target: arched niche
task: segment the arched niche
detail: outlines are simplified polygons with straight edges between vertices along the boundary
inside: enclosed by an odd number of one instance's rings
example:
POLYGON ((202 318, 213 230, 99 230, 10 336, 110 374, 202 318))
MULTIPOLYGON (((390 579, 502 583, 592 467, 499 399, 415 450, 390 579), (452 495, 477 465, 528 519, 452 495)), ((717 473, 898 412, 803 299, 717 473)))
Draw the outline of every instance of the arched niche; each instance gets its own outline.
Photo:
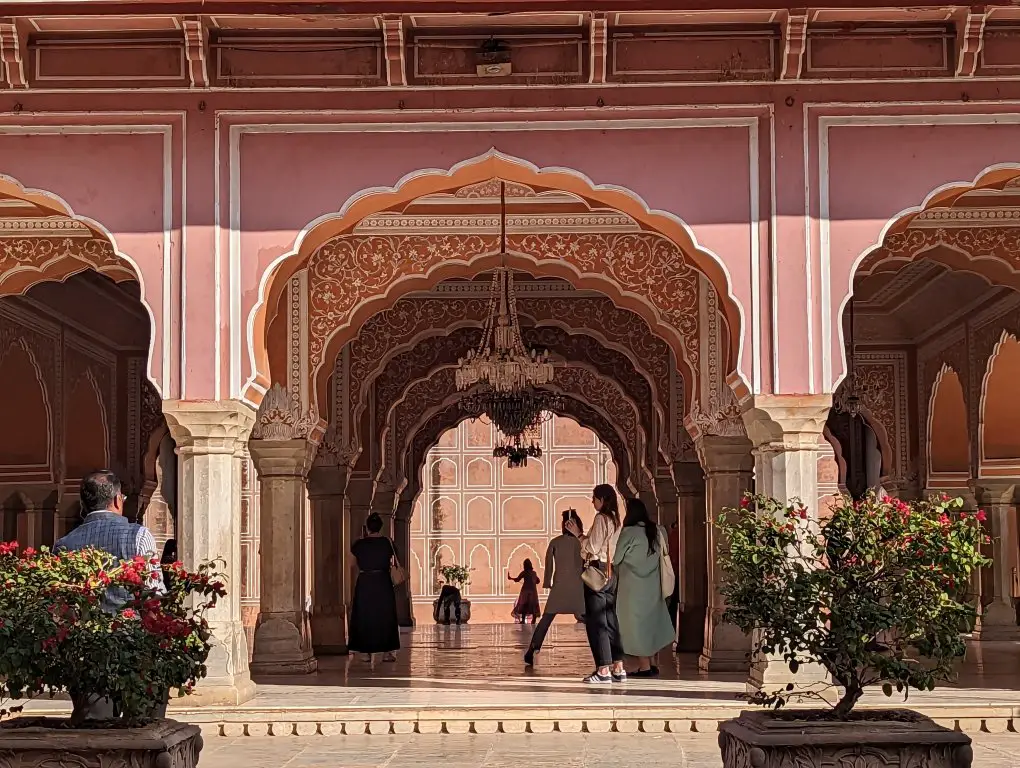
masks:
POLYGON ((942 487, 946 480, 969 478, 971 465, 970 438, 967 420, 967 410, 963 385, 957 372, 945 365, 933 383, 929 411, 928 436, 928 455, 929 487, 942 487))
POLYGON ((983 383, 980 420, 981 456, 982 464, 995 464, 1000 470, 1015 466, 1020 467, 1020 410, 1017 406, 1017 384, 1020 380, 1020 343, 1014 335, 1004 333, 989 360, 983 383))
POLYGON ((68 396, 66 411, 67 425, 65 432, 65 461, 67 478, 79 479, 94 469, 106 468, 109 464, 109 433, 106 408, 94 377, 89 373, 77 379, 68 396))
POLYGON ((0 351, 0 422, 4 426, 0 439, 0 471, 7 468, 20 473, 26 470, 50 470, 52 430, 49 401, 42 372, 27 344, 19 340, 13 342, 5 352, 0 351))
POLYGON ((466 590, 469 596, 490 595, 495 594, 495 576, 492 566, 492 557, 487 543, 479 543, 472 547, 468 559, 468 566, 471 572, 471 582, 466 590))

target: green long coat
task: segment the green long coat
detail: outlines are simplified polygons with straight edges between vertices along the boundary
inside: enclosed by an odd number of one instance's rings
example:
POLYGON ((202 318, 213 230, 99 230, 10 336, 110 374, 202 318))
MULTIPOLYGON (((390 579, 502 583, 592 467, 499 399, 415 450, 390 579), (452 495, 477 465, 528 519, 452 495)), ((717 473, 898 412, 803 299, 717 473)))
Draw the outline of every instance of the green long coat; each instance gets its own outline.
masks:
POLYGON ((643 525, 623 527, 613 557, 614 567, 618 581, 616 608, 624 653, 631 656, 650 657, 671 644, 674 638, 674 632, 661 586, 659 550, 666 538, 660 528, 655 551, 648 553, 648 542, 643 525))

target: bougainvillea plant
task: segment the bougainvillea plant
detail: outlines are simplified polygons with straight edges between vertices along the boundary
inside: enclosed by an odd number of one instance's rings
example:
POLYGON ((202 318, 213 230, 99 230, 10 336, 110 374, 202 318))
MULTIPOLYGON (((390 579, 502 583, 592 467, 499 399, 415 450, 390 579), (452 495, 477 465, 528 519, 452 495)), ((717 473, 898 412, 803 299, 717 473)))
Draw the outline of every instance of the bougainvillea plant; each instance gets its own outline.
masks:
MULTIPOLYGON (((976 611, 966 597, 972 573, 990 562, 981 555, 981 545, 988 541, 981 524, 985 513, 964 511, 962 500, 943 496, 913 503, 875 494, 858 501, 846 496, 837 499, 825 519, 815 520, 799 502, 784 503, 766 496, 748 494, 737 509, 725 510, 716 525, 726 544, 721 561, 725 576, 721 591, 727 605, 724 619, 753 637, 752 653, 782 658, 794 674, 804 663, 820 663, 843 693, 829 715, 846 720, 868 686, 881 686, 887 697, 898 691, 906 697, 910 689, 933 690, 936 682, 952 679, 955 663, 967 649, 960 630, 974 625, 976 611)), ((760 691, 751 698, 755 703, 779 708, 798 694, 790 684, 784 691, 760 691)))
POLYGON ((161 593, 149 576, 151 567, 159 563, 142 557, 126 562, 114 562, 109 555, 94 548, 75 552, 20 551, 16 542, 0 543, 0 699, 24 699, 67 692, 74 703, 73 723, 81 720, 84 703, 93 697, 110 700, 124 725, 146 721, 172 691, 184 696, 205 674, 211 636, 205 614, 226 593, 214 561, 188 573, 179 562, 163 568, 171 574, 166 591, 161 593))
POLYGON ((449 565, 440 568, 440 573, 446 582, 461 588, 470 583, 470 568, 459 565, 449 565))

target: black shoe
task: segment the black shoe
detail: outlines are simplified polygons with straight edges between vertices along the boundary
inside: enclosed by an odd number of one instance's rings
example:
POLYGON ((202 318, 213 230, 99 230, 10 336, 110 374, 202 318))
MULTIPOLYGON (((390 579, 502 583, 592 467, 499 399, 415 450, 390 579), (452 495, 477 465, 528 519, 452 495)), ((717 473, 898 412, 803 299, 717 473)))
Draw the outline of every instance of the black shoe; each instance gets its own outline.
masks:
POLYGON ((637 678, 653 678, 659 676, 659 668, 653 665, 648 670, 639 670, 631 673, 631 676, 637 678))
POLYGON ((534 665, 534 649, 529 648, 524 656, 524 661, 525 665, 530 667, 534 665))

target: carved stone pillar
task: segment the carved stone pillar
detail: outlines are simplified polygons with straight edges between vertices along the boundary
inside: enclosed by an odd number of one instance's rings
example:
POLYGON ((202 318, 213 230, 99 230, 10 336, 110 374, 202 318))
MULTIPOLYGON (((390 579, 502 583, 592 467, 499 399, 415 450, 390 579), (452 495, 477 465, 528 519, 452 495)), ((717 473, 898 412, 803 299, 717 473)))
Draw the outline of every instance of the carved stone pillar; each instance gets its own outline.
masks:
POLYGON ((251 668, 256 674, 303 674, 315 671, 317 664, 312 652, 310 627, 305 604, 306 576, 305 479, 316 449, 315 444, 304 438, 290 439, 252 439, 249 448, 260 479, 261 566, 260 613, 256 627, 251 668))
MULTIPOLYGON (((802 500, 810 514, 804 533, 818 522, 818 462, 821 455, 822 434, 831 405, 831 395, 758 395, 743 414, 748 435, 754 446, 756 491, 781 501, 802 500)), ((753 688, 778 689, 792 683, 796 686, 806 686, 826 679, 826 673, 820 665, 802 665, 796 674, 790 672, 788 665, 780 658, 759 658, 754 660, 748 685, 753 688)))
POLYGON ((370 513, 374 482, 371 476, 363 473, 352 473, 347 486, 345 498, 345 516, 349 524, 347 545, 343 551, 344 565, 344 572, 346 579, 345 602, 349 609, 352 603, 353 591, 358 572, 356 563, 351 552, 351 545, 363 536, 365 523, 370 513))
POLYGON ((748 655, 751 648, 750 638, 734 626, 722 621, 726 606, 719 589, 723 576, 717 555, 725 543, 718 539, 714 522, 723 509, 738 507, 742 497, 752 486, 753 461, 750 443, 746 437, 705 435, 696 439, 696 446, 705 477, 705 515, 706 546, 709 561, 706 615, 704 629, 704 644, 698 666, 704 671, 719 672, 746 671, 749 663, 748 655))
POLYGON ((1016 488, 1020 481, 1016 479, 977 480, 976 494, 987 515, 986 526, 990 537, 992 554, 991 581, 984 591, 989 600, 984 602, 982 614, 980 639, 984 641, 1020 640, 1020 629, 1017 625, 1017 615, 1013 599, 1013 588, 1017 567, 1017 526, 1014 500, 1016 488))
POLYGON ((248 671, 248 649, 241 621, 240 598, 240 443, 247 440, 256 414, 249 406, 236 401, 164 401, 163 408, 179 456, 178 473, 178 551, 185 565, 192 568, 205 561, 219 558, 224 560, 228 594, 207 614, 214 646, 206 663, 208 674, 196 687, 196 703, 234 705, 250 700, 256 690, 248 671))
POLYGON ((673 467, 673 480, 676 492, 680 546, 680 583, 683 612, 677 626, 677 651, 682 652, 702 652, 705 646, 705 632, 709 590, 708 532, 706 522, 705 481, 701 466, 695 462, 674 462, 673 467))
POLYGON ((413 506, 413 501, 401 498, 397 505, 394 520, 394 534, 393 539, 399 560, 408 573, 408 581, 396 588, 398 623, 401 628, 413 628, 415 624, 413 609, 410 574, 411 530, 411 517, 413 506))
POLYGON ((398 499, 398 495, 393 488, 385 484, 377 483, 373 493, 371 504, 371 511, 381 515, 384 525, 383 534, 391 537, 395 535, 393 526, 398 499))
POLYGON ((347 574, 344 568, 344 553, 350 550, 350 532, 346 514, 344 499, 349 475, 349 467, 335 465, 314 465, 308 474, 308 492, 311 508, 313 562, 311 630, 313 651, 317 656, 346 654, 346 618, 347 606, 345 601, 347 574))

